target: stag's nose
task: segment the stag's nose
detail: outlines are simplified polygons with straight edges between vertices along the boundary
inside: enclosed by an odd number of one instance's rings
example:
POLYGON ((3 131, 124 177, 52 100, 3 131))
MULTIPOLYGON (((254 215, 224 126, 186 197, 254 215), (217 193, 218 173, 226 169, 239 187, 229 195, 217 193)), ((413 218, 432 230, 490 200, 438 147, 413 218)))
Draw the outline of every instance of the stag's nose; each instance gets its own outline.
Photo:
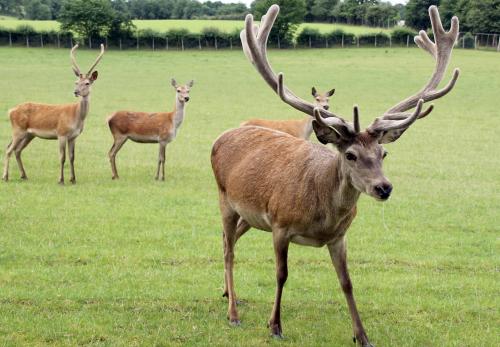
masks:
POLYGON ((190 98, 188 97, 186 97, 184 98, 185 102, 188 102, 190 98))
POLYGON ((391 193, 393 188, 391 184, 386 182, 378 185, 374 187, 374 189, 376 193, 380 198, 380 199, 384 200, 388 199, 391 193))
POLYGON ((329 105, 325 105, 323 106, 324 110, 329 110, 329 105))
POLYGON ((78 97, 79 93, 78 91, 74 91, 74 96, 77 97, 78 97))

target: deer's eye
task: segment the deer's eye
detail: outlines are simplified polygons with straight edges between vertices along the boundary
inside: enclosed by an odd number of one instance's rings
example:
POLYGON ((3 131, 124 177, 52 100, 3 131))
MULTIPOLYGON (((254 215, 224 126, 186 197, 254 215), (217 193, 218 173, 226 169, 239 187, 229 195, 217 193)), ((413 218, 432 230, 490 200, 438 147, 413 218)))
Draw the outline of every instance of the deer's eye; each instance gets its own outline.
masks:
POLYGON ((354 153, 348 152, 345 155, 347 160, 354 161, 358 160, 357 159, 356 155, 352 154, 354 153))
POLYGON ((388 152, 386 151, 384 151, 382 157, 383 158, 385 158, 388 154, 388 152))

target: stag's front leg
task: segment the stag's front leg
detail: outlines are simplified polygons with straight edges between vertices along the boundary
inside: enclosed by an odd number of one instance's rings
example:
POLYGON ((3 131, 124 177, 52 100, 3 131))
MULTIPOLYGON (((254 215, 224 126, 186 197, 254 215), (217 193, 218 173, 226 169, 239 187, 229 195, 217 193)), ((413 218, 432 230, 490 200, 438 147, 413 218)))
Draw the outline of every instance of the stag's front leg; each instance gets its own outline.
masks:
POLYGON ((73 139, 68 141, 68 148, 70 163, 71 176, 70 181, 73 184, 77 183, 76 182, 75 172, 74 168, 75 150, 75 145, 76 139, 73 139))
POLYGON ((283 338, 283 334, 280 316, 281 302, 283 288, 287 279, 288 274, 287 261, 287 257, 289 244, 289 240, 284 235, 283 230, 279 229, 277 230, 273 230, 273 239, 276 262, 276 276, 277 284, 275 300, 271 316, 268 325, 271 331, 271 335, 276 338, 283 338))
POLYGON ((329 252, 339 280, 342 289, 346 298, 352 320, 354 337, 361 346, 366 347, 373 347, 370 343, 363 326, 358 312, 353 294, 353 289, 347 267, 346 250, 345 238, 341 239, 328 245, 329 252))
POLYGON ((62 185, 64 184, 64 166, 66 158, 66 152, 67 138, 63 136, 62 136, 58 138, 59 142, 60 160, 60 178, 58 183, 62 185))

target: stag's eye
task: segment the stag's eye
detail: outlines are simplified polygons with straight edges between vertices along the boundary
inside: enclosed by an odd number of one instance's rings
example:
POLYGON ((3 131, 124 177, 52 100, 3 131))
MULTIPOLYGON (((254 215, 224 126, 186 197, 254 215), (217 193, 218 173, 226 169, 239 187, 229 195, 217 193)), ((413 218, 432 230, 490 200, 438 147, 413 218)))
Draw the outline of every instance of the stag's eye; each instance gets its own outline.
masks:
POLYGON ((388 154, 387 150, 386 152, 385 150, 382 155, 382 158, 385 158, 388 154))
POLYGON ((347 160, 354 161, 358 160, 357 159, 356 155, 352 154, 354 153, 348 152, 345 155, 347 160))

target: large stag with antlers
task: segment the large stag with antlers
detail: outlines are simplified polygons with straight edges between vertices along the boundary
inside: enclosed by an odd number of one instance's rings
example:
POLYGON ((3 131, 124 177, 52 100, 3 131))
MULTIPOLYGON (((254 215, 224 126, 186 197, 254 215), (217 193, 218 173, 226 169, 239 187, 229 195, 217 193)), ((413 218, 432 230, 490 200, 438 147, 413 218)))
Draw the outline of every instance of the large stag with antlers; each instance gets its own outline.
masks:
POLYGON ((8 111, 12 127, 12 140, 7 147, 3 176, 3 180, 7 181, 9 177, 9 160, 14 151, 21 174, 21 179, 28 179, 21 158, 21 153, 35 137, 54 140, 58 138, 60 154, 60 176, 59 183, 64 185, 64 166, 66 158, 66 147, 68 147, 71 173, 70 182, 76 183, 74 166, 76 138, 82 133, 85 120, 89 110, 91 86, 98 77, 98 72, 94 70, 104 54, 104 46, 101 44, 101 51, 94 63, 86 73, 82 73, 76 62, 74 54, 79 45, 75 45, 70 52, 72 68, 77 78, 74 91, 75 97, 80 97, 80 101, 72 104, 52 105, 27 102, 19 105, 8 111))
MULTIPOLYGON (((312 124, 312 117, 307 116, 301 120, 277 120, 257 119, 253 119, 243 122, 240 126, 260 126, 284 132, 296 137, 305 139, 309 139, 313 131, 312 124)), ((328 110, 329 108, 329 98, 335 93, 335 88, 325 93, 319 93, 314 86, 312 88, 311 93, 314 99, 313 103, 314 107, 319 107, 328 110)))
POLYGON ((317 247, 327 246, 342 289, 345 295, 352 320, 354 337, 363 347, 371 346, 357 310, 347 266, 345 234, 356 215, 356 204, 362 192, 380 201, 388 200, 393 187, 382 172, 382 162, 387 153, 381 145, 395 141, 417 120, 432 112, 432 105, 423 111, 423 103, 442 97, 452 90, 459 75, 457 68, 451 80, 443 89, 437 89, 447 67, 458 34, 459 20, 453 16, 450 32, 444 32, 436 6, 429 7, 435 42, 431 41, 424 30, 414 39, 417 45, 432 55, 436 62, 435 70, 429 82, 420 91, 392 107, 363 131, 360 130, 358 108, 354 107, 354 122, 350 123, 338 115, 318 107, 295 96, 284 84, 283 74, 276 75, 268 63, 266 48, 268 36, 280 9, 274 4, 262 19, 259 27, 254 25, 252 16, 248 15, 241 36, 245 53, 262 77, 284 102, 314 118, 313 129, 321 144, 331 143, 339 150, 335 153, 325 147, 275 131, 259 127, 243 127, 225 132, 214 143, 211 156, 212 165, 218 187, 223 227, 225 282, 224 295, 228 296, 228 317, 231 323, 236 325, 240 323, 233 280, 234 249, 236 241, 251 227, 271 232, 275 251, 277 288, 274 305, 269 322, 272 336, 282 337, 280 310, 283 287, 287 279, 287 255, 290 242, 317 247))
POLYGON ((172 78, 171 83, 176 92, 174 110, 170 112, 161 112, 155 113, 124 111, 119 111, 114 113, 108 117, 108 124, 114 139, 114 142, 109 152, 109 156, 112 172, 112 179, 117 179, 119 178, 116 166, 116 155, 126 141, 130 139, 135 142, 142 143, 159 143, 159 152, 157 169, 155 179, 165 180, 165 154, 167 144, 174 140, 181 125, 184 119, 185 111, 185 105, 190 99, 189 94, 194 82, 192 79, 187 85, 180 85, 172 78))

